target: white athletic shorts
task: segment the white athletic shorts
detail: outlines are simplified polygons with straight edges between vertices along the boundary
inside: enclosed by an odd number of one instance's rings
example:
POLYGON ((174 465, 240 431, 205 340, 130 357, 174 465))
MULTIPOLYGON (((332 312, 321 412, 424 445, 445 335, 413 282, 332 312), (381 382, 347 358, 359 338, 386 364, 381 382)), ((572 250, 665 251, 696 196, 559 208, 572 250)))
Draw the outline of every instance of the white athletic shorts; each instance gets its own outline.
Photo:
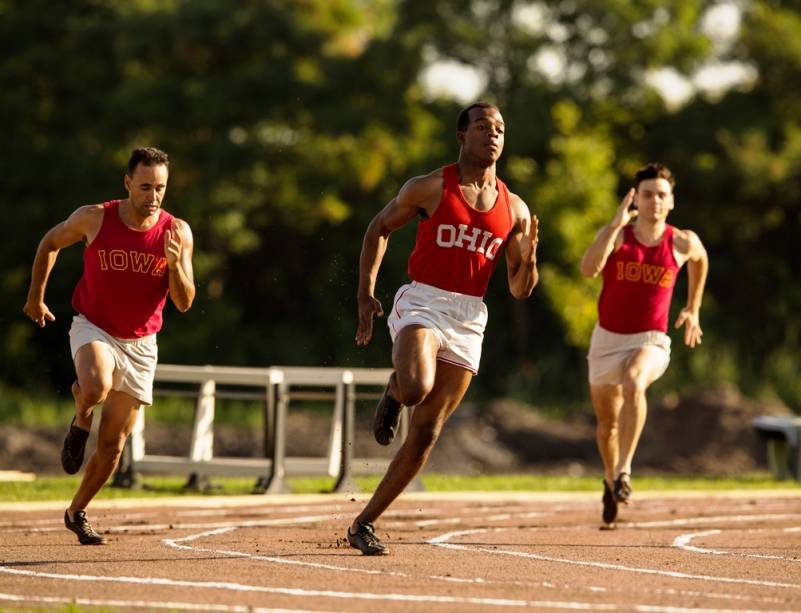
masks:
POLYGON ((393 342, 402 328, 411 325, 419 325, 435 332, 440 344, 437 359, 463 368, 477 375, 481 354, 483 338, 488 316, 487 308, 482 298, 443 290, 436 287, 413 281, 409 284, 404 285, 396 292, 392 311, 388 318, 388 325, 393 342))
POLYGON ((69 334, 71 353, 74 360, 79 348, 94 341, 104 343, 113 357, 115 364, 113 375, 112 388, 117 391, 125 392, 146 405, 152 405, 154 377, 157 363, 158 353, 156 334, 136 339, 119 339, 110 335, 80 314, 74 317, 69 334))
POLYGON ((622 385, 625 364, 636 351, 645 346, 653 346, 661 350, 662 363, 654 380, 662 376, 667 369, 670 359, 671 338, 659 330, 648 331, 632 334, 617 334, 604 329, 597 323, 592 334, 589 352, 587 357, 589 369, 589 384, 594 385, 622 385))

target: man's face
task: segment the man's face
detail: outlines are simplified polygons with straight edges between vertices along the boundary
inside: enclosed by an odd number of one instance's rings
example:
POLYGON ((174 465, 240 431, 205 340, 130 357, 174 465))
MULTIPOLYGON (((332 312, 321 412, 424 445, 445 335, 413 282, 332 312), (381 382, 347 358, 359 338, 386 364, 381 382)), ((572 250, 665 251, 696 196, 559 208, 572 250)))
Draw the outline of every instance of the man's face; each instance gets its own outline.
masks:
POLYGON ((674 205, 673 195, 671 185, 666 179, 660 178, 642 180, 637 188, 635 199, 635 203, 639 212, 638 215, 649 221, 658 221, 666 219, 669 212, 673 209, 674 205))
POLYGON ((496 162, 503 150, 505 126, 500 112, 494 107, 474 108, 470 110, 469 115, 470 120, 465 132, 457 132, 457 137, 462 147, 464 153, 488 166, 496 162))
POLYGON ((166 165, 160 164, 149 166, 139 163, 131 176, 126 173, 124 181, 125 187, 129 194, 129 200, 136 214, 144 218, 156 214, 159 210, 166 191, 168 176, 168 169, 166 165))

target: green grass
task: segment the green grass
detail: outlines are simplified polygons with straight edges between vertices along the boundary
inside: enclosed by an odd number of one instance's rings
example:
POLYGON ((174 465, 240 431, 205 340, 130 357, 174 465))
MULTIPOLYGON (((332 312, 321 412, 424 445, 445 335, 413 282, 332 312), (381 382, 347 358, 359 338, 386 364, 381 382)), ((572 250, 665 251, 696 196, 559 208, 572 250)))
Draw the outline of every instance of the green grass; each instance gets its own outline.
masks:
POLYGON ((69 416, 73 415, 75 410, 72 398, 67 391, 67 396, 60 398, 53 395, 43 395, 43 392, 12 389, 0 384, 0 422, 6 425, 12 425, 25 427, 40 426, 62 426, 65 420, 69 416))
MULTIPOLYGON (((544 491, 554 492, 577 491, 596 491, 603 476, 599 475, 576 477, 564 476, 513 475, 459 476, 437 474, 423 475, 423 484, 431 491, 544 491)), ((790 488, 801 488, 801 483, 790 481, 776 481, 767 473, 755 473, 734 477, 694 476, 652 476, 636 477, 636 487, 638 491, 658 491, 705 489, 715 490, 790 488)))
MULTIPOLYGON (((22 427, 62 427, 74 413, 74 404, 68 392, 62 398, 44 391, 24 391, 11 389, 0 384, 0 424, 22 427)), ((234 426, 244 428, 262 429, 264 421, 264 404, 258 401, 223 398, 217 398, 215 404, 215 424, 234 426)), ((195 397, 167 395, 156 395, 153 406, 146 408, 147 421, 191 427, 193 421, 196 401, 195 397)), ((332 402, 314 401, 293 401, 293 411, 303 410, 316 416, 330 418, 333 408, 332 402)), ((175 387, 179 391, 192 391, 183 389, 175 387)))
MULTIPOLYGON (((462 476, 438 474, 424 474, 421 480, 428 491, 437 492, 470 491, 518 491, 549 492, 594 491, 599 487, 600 475, 580 477, 524 475, 502 475, 462 476)), ((682 476, 640 477, 636 479, 637 491, 765 489, 784 488, 801 489, 801 483, 790 481, 776 481, 765 472, 735 477, 682 476)), ((0 482, 0 500, 29 502, 71 499, 79 483, 79 477, 43 477, 30 482, 0 482)), ((184 489, 185 477, 144 477, 140 488, 132 489, 104 487, 96 499, 145 498, 197 495, 196 491, 184 489)), ((211 480, 211 487, 204 494, 213 496, 244 495, 252 493, 255 478, 216 478, 211 480)), ((292 493, 316 493, 330 491, 334 484, 334 479, 326 477, 298 477, 286 479, 292 493)), ((372 492, 377 485, 380 475, 355 478, 361 492, 372 492)))

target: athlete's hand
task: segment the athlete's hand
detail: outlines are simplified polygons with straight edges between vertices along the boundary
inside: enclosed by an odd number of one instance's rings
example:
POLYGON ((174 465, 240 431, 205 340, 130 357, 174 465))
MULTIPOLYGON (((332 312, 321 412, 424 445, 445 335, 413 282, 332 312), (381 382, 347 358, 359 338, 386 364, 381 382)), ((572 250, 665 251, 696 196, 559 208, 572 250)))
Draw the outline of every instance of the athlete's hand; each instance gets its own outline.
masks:
POLYGON ((372 295, 358 296, 358 313, 359 319, 357 331, 355 339, 358 346, 366 346, 370 341, 373 334, 373 320, 376 316, 380 317, 384 315, 383 309, 381 303, 372 295))
POLYGON ((685 344, 692 348, 701 344, 703 334, 700 325, 698 312, 685 307, 680 311, 675 324, 675 328, 678 329, 683 325, 685 326, 684 339, 685 344))
POLYGON ((47 321, 55 321, 55 317, 44 302, 35 303, 27 301, 23 308, 23 312, 36 324, 43 328, 47 321))
POLYGON ((536 215, 532 215, 528 234, 524 238, 521 242, 521 249, 520 254, 522 262, 529 263, 536 262, 536 251, 538 244, 538 219, 536 215))
POLYGON ((636 192, 634 188, 631 188, 623 198, 616 212, 611 224, 615 228, 622 228, 635 218, 638 213, 637 209, 630 209, 635 197, 636 192))
POLYGON ((178 228, 175 220, 173 220, 170 229, 167 229, 164 235, 164 250, 169 270, 174 270, 179 264, 183 246, 183 241, 182 236, 178 228))

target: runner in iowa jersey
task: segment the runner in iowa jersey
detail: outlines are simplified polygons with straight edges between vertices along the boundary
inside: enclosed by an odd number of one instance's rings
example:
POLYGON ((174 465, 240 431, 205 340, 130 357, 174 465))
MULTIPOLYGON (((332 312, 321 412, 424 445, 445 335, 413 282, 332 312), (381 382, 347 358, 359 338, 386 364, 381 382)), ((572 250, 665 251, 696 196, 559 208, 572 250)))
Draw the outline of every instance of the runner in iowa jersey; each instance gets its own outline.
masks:
POLYGON ((62 448, 62 466, 67 473, 74 474, 81 469, 95 405, 103 404, 95 451, 89 461, 77 491, 64 515, 65 526, 76 534, 81 544, 101 544, 105 539, 94 530, 86 517, 86 508, 114 471, 124 444, 141 407, 152 403, 152 391, 158 351, 156 336, 162 325, 162 311, 168 295, 181 313, 189 309, 195 296, 192 265, 193 239, 189 225, 161 208, 167 185, 169 161, 167 153, 151 147, 134 149, 123 182, 129 198, 80 207, 65 220, 48 231, 40 242, 34 260, 28 298, 23 310, 40 328, 56 318, 44 302, 46 285, 60 250, 79 242, 85 245, 83 274, 73 293, 72 305, 76 312, 70 331, 70 345, 77 378, 72 387, 76 412, 62 448))
POLYGON ((590 393, 597 420, 596 438, 605 471, 602 518, 605 528, 614 527, 619 503, 628 503, 632 493, 630 477, 633 458, 647 414, 646 389, 663 374, 669 364, 671 340, 667 333, 670 303, 679 270, 686 262, 688 269, 688 293, 686 306, 682 309, 675 323, 676 328, 685 327, 684 343, 692 348, 701 343, 699 315, 708 267, 707 253, 695 232, 674 228, 665 222, 674 205, 673 189, 675 182, 671 171, 663 164, 651 163, 638 170, 632 188, 621 202, 611 222, 602 228, 583 256, 580 272, 589 277, 603 273, 603 287, 598 306, 599 318, 592 335, 588 357, 590 393))

